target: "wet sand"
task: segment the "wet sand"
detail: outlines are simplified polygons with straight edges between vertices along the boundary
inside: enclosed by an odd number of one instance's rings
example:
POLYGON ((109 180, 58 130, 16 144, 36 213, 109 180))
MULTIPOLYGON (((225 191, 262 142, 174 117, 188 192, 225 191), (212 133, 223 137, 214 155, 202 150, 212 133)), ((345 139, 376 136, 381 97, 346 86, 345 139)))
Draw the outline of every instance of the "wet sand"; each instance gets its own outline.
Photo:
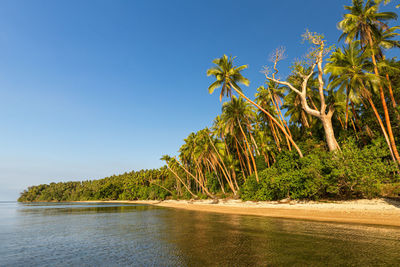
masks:
POLYGON ((122 203, 146 204, 164 207, 206 212, 213 212, 229 214, 248 215, 282 218, 334 222, 351 223, 394 226, 400 226, 400 202, 386 199, 374 199, 372 200, 338 201, 330 202, 298 202, 292 201, 288 203, 272 202, 258 202, 235 200, 218 200, 218 203, 213 204, 213 200, 175 200, 155 201, 151 200, 125 201, 80 201, 83 202, 122 203))

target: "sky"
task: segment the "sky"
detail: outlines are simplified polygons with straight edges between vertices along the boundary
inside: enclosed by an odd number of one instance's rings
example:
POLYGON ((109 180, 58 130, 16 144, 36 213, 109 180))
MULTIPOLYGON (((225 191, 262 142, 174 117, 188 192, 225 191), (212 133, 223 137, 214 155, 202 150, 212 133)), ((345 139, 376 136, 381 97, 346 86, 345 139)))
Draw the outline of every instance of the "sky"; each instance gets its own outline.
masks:
POLYGON ((174 155, 190 133, 211 125, 213 120, 222 111, 218 92, 210 96, 207 90, 213 79, 206 76, 206 70, 212 66, 212 60, 225 54, 235 56, 236 65, 248 64, 249 68, 242 73, 251 81, 250 87, 242 89, 247 95, 253 97, 257 87, 264 84, 262 66, 270 65, 269 58, 272 51, 280 46, 286 47, 287 59, 280 64, 280 76, 285 77, 289 72, 288 66, 307 52, 308 46, 300 38, 306 29, 324 34, 330 44, 336 42, 340 34, 335 26, 344 13, 343 6, 349 4, 351 0, 318 0, 244 1, 228 0, 198 1, 80 0, 1 0, 0 5, 0 200, 15 200, 27 186, 53 182, 97 179, 134 170, 157 168, 163 165, 159 158, 164 154, 174 155))

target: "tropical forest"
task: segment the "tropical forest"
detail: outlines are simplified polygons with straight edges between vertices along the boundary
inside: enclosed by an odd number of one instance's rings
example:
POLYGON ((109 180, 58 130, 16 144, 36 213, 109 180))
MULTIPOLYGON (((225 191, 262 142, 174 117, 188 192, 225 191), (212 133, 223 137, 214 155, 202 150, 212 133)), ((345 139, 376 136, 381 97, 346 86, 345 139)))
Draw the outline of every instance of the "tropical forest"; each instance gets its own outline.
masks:
POLYGON ((220 199, 227 198, 260 201, 288 199, 297 200, 333 200, 385 197, 400 197, 400 60, 395 56, 400 46, 400 26, 396 26, 397 20, 396 10, 382 12, 383 8, 389 1, 353 0, 343 9, 343 17, 338 19, 337 28, 341 33, 340 40, 328 40, 321 34, 306 29, 298 46, 307 46, 308 53, 296 55, 297 59, 291 63, 290 70, 281 69, 281 64, 286 58, 285 47, 279 47, 271 53, 261 72, 257 69, 250 70, 247 65, 236 65, 238 55, 223 55, 215 59, 210 58, 209 68, 198 75, 208 75, 209 87, 205 88, 213 98, 221 103, 221 112, 208 127, 192 133, 184 139, 176 155, 159 155, 166 165, 157 169, 134 171, 97 180, 76 181, 44 184, 28 187, 21 195, 18 201, 49 201, 183 199, 220 199), (250 71, 259 72, 265 79, 264 84, 252 85, 245 75, 250 71), (250 86, 258 87, 255 96, 246 92, 250 86), (290 75, 283 77, 280 73, 289 71, 290 75))

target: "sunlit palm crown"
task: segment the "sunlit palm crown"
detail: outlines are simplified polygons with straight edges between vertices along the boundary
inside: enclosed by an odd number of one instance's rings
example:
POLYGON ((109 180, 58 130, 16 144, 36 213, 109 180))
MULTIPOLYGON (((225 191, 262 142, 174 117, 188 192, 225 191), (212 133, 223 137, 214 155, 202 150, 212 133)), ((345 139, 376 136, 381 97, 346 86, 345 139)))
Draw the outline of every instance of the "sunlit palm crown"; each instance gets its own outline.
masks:
POLYGON ((248 67, 247 65, 243 65, 238 67, 233 66, 233 61, 236 57, 229 57, 224 55, 220 58, 214 59, 213 62, 216 66, 213 67, 207 70, 207 76, 214 76, 217 80, 211 84, 208 89, 209 93, 212 94, 216 88, 221 87, 220 100, 221 102, 223 96, 230 96, 232 95, 231 91, 233 87, 241 91, 240 86, 239 88, 238 83, 246 85, 247 87, 250 83, 248 79, 243 77, 240 72, 248 67))
POLYGON ((225 123, 225 132, 228 133, 234 134, 235 130, 239 123, 246 126, 246 128, 251 128, 251 124, 255 117, 255 113, 254 108, 241 97, 237 98, 233 95, 231 101, 223 103, 222 111, 223 109, 222 118, 225 123))
POLYGON ((364 87, 364 85, 370 84, 375 85, 379 83, 379 78, 375 75, 364 70, 372 68, 371 63, 369 60, 369 53, 359 47, 358 42, 353 42, 343 49, 339 48, 327 59, 328 62, 325 67, 325 72, 330 73, 330 87, 333 88, 337 87, 341 90, 347 88, 350 99, 356 102, 357 96, 356 92, 364 87))
POLYGON ((350 12, 344 15, 344 19, 338 23, 338 28, 344 32, 339 39, 345 38, 345 41, 348 43, 358 38, 361 42, 362 46, 367 46, 369 35, 373 39, 379 39, 382 34, 380 30, 381 28, 385 29, 388 28, 386 22, 393 19, 397 19, 397 14, 393 12, 379 12, 379 5, 375 2, 370 0, 366 0, 365 5, 363 0, 352 0, 352 6, 345 6, 345 9, 350 12))

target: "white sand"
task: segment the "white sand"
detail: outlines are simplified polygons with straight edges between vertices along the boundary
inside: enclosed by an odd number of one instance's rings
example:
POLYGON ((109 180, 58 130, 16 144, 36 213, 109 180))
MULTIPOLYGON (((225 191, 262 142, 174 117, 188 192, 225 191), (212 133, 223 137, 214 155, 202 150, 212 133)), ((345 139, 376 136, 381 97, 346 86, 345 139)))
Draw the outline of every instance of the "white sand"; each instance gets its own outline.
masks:
POLYGON ((276 201, 264 202, 259 202, 236 200, 219 200, 217 204, 212 204, 213 200, 176 200, 154 201, 89 201, 88 202, 132 203, 141 204, 147 204, 166 207, 208 212, 214 212, 230 214, 250 215, 299 219, 309 220, 339 222, 385 225, 396 226, 400 226, 400 202, 387 199, 373 199, 370 200, 336 201, 322 202, 308 201, 306 202, 290 201, 290 203, 281 203, 276 201))

